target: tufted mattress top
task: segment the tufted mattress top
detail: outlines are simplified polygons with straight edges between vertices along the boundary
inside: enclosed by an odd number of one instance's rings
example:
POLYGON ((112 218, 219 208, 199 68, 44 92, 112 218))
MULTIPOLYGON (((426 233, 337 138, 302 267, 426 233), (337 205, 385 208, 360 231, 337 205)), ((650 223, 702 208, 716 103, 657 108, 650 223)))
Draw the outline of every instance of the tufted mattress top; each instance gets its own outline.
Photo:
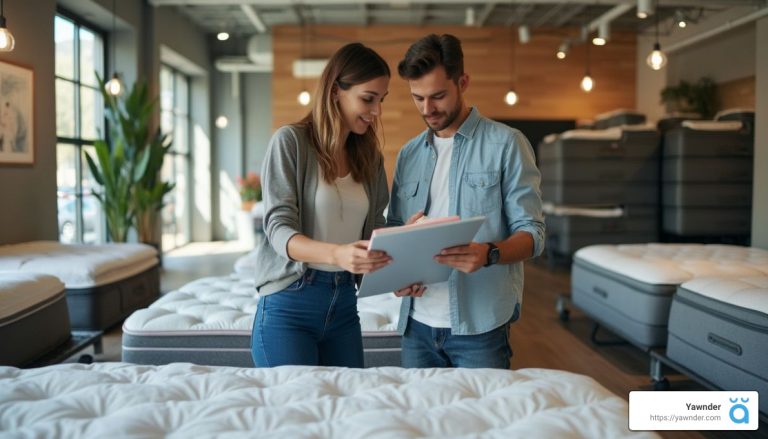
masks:
POLYGON ((0 246, 0 270, 9 270, 23 272, 35 272, 49 274, 59 278, 68 289, 88 288, 106 284, 127 278, 144 271, 158 264, 157 251, 150 246, 143 244, 112 243, 99 245, 63 244, 53 241, 34 241, 25 243, 0 246))
POLYGON ((586 264, 648 284, 659 285, 678 285, 694 278, 707 276, 735 277, 768 275, 768 251, 757 248, 715 244, 677 244, 651 243, 649 244, 593 245, 578 250, 574 256, 574 264, 586 264))
POLYGON ((48 275, 36 273, 22 273, 11 271, 0 271, 0 325, 13 321, 24 316, 35 309, 58 298, 64 294, 64 285, 58 278, 48 275))
MULTIPOLYGON (((252 277, 236 273, 228 276, 201 278, 163 296, 147 308, 135 312, 123 323, 123 332, 132 335, 239 335, 250 336, 258 299, 252 277)), ((382 334, 390 335, 396 329, 400 305, 400 299, 391 294, 360 298, 358 306, 363 335, 382 334)))
POLYGON ((760 312, 768 316, 768 276, 753 276, 751 277, 741 277, 733 278, 711 277, 696 278, 681 285, 681 288, 699 295, 721 302, 742 308, 760 312))
POLYGON ((91 365, 71 364, 24 370, 0 366, 0 430, 26 437, 111 437, 116 434, 128 437, 218 437, 223 436, 277 438, 297 437, 362 438, 405 437, 510 437, 657 437, 651 433, 633 433, 628 430, 628 407, 626 401, 614 395, 589 377, 556 370, 526 369, 515 371, 483 369, 412 369, 390 368, 353 369, 292 366, 273 368, 210 367, 179 363, 162 366, 139 366, 120 363, 103 363, 91 365))

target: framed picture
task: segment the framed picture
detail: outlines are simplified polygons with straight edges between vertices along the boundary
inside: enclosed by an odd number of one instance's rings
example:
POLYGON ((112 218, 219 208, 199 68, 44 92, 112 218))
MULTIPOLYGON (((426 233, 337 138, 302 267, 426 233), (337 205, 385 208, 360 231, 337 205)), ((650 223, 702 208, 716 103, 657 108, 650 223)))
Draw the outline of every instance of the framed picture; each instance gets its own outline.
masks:
POLYGON ((33 70, 0 61, 0 164, 11 164, 30 165, 34 163, 33 95, 33 70))

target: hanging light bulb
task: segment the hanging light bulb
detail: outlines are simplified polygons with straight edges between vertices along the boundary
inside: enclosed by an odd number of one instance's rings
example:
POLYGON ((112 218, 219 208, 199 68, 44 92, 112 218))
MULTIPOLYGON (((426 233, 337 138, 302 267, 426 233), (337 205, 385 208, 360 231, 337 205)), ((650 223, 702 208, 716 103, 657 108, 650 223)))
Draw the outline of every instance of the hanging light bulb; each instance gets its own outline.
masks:
POLYGON ((300 105, 305 106, 309 105, 311 98, 310 94, 307 90, 303 90, 299 93, 298 97, 298 101, 300 105))
POLYGON ((659 70, 665 66, 667 62, 667 58, 665 54, 661 51, 661 47, 659 41, 659 33, 658 14, 656 15, 655 30, 655 41, 652 52, 647 56, 646 63, 654 70, 659 70))
POLYGON ((7 29, 6 24, 6 19, 3 12, 3 2, 4 1, 0 0, 0 52, 9 52, 13 50, 15 46, 15 39, 11 32, 7 29))
POLYGON ((665 54, 661 50, 660 44, 657 41, 654 45, 653 51, 649 54, 646 60, 647 64, 654 70, 659 70, 665 66, 667 62, 667 58, 665 54))
POLYGON ((587 72, 583 78, 582 79, 580 84, 580 88, 585 92, 589 93, 593 88, 594 86, 594 82, 588 72, 587 72))
POLYGON ((110 80, 105 84, 105 88, 108 94, 113 96, 117 96, 121 95, 124 89, 122 82, 117 72, 115 72, 110 80))
POLYGON ((510 89, 506 94, 504 100, 506 104, 510 106, 514 106, 518 101, 518 96, 516 92, 512 89, 510 89))

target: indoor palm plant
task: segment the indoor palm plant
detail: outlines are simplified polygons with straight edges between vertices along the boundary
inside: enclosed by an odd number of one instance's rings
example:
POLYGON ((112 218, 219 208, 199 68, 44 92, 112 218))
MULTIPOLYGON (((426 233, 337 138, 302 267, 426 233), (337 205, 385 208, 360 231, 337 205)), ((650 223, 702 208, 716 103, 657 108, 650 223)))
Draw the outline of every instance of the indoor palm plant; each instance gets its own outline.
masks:
POLYGON ((717 86, 712 79, 704 77, 693 83, 683 80, 676 85, 670 85, 661 90, 661 99, 662 103, 666 104, 668 112, 697 113, 707 119, 712 118, 717 113, 717 86))
POLYGON ((173 189, 173 185, 160 179, 160 172, 166 154, 171 147, 169 138, 158 129, 150 136, 150 124, 157 100, 150 97, 146 82, 137 83, 124 97, 111 95, 106 92, 102 78, 97 77, 104 98, 112 149, 102 140, 95 143, 96 157, 86 154, 88 165, 95 179, 102 187, 102 192, 97 195, 103 206, 111 240, 115 242, 125 242, 130 226, 135 226, 140 241, 159 246, 158 225, 158 214, 163 205, 163 197, 173 189))

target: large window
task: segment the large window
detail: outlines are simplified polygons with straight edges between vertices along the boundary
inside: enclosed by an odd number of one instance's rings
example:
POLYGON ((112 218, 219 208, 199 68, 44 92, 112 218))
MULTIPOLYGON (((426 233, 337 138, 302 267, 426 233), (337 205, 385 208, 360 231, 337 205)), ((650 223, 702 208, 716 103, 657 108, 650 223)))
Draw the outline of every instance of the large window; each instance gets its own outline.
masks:
POLYGON ((189 78, 180 72, 164 64, 160 71, 161 107, 161 128, 163 132, 170 135, 172 139, 172 147, 169 154, 165 157, 161 173, 163 180, 173 182, 175 186, 174 190, 165 197, 165 205, 162 211, 162 249, 167 250, 176 248, 189 242, 191 218, 190 207, 189 177, 191 168, 190 151, 189 78))
POLYGON ((92 193, 98 186, 88 169, 84 156, 86 150, 92 154, 94 141, 104 135, 104 105, 95 74, 104 77, 105 55, 103 35, 72 18, 56 15, 55 20, 55 72, 57 155, 57 192, 59 233, 60 241, 67 243, 79 242, 88 243, 103 242, 105 234, 103 230, 104 221, 101 206, 92 193))

